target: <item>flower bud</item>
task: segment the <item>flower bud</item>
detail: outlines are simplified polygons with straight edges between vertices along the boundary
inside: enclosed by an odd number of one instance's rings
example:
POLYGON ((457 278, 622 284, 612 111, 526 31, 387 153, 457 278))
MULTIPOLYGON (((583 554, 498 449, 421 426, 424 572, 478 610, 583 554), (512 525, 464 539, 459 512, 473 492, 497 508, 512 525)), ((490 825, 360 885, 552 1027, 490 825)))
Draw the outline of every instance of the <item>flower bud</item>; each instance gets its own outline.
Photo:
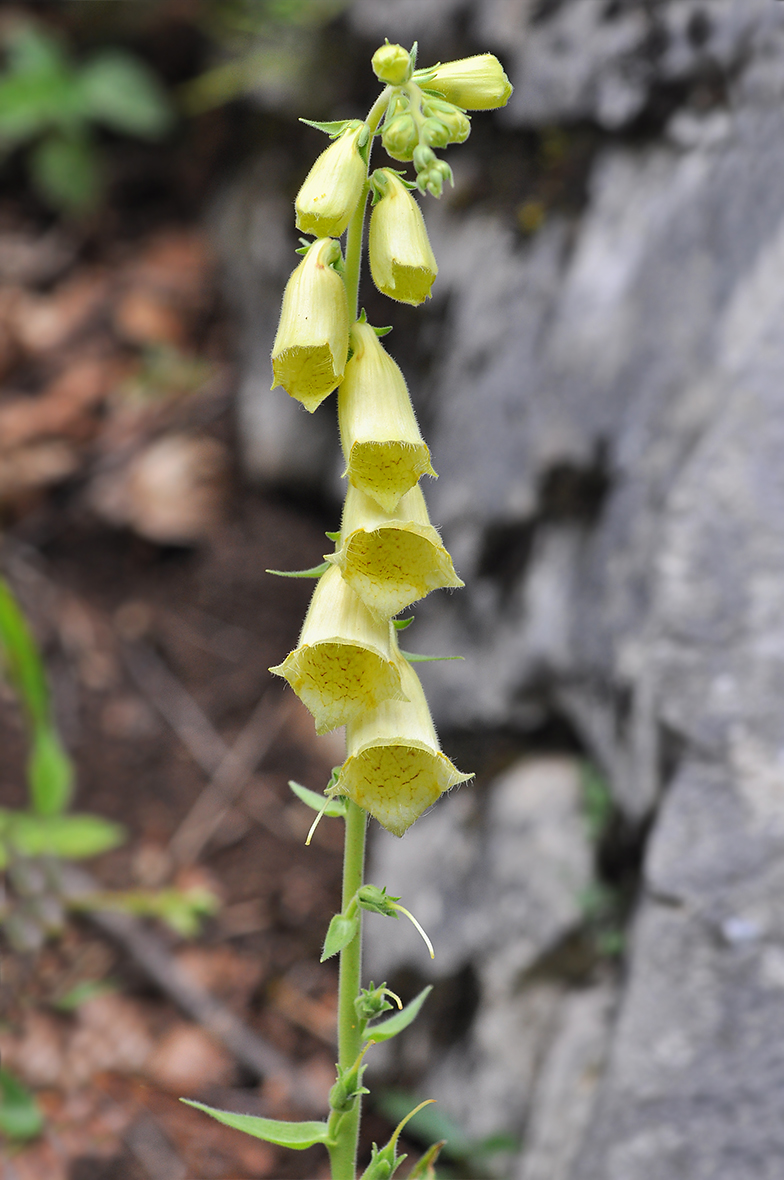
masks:
POLYGON ((404 378, 399 368, 382 347, 372 326, 358 321, 351 329, 350 337, 353 355, 347 364, 338 402, 340 432, 349 483, 363 490, 388 512, 394 511, 401 497, 413 487, 424 474, 435 475, 430 462, 430 454, 419 430, 404 378))
POLYGON ((468 138, 471 128, 470 119, 465 113, 453 104, 440 99, 428 98, 423 105, 423 113, 429 118, 433 117, 438 119, 447 129, 449 137, 447 143, 462 143, 468 138))
POLYGON ((404 700, 401 684, 399 659, 395 658, 396 645, 388 622, 378 623, 342 577, 338 568, 334 565, 319 580, 303 625, 298 646, 281 664, 268 669, 286 680, 313 715, 318 733, 324 733, 372 710, 387 699, 404 700))
POLYGON ((273 387, 280 385, 312 413, 341 380, 344 372, 348 350, 349 318, 345 284, 331 264, 341 257, 339 243, 329 238, 316 240, 290 277, 284 293, 279 324, 272 351, 273 387))
POLYGON ((316 160, 299 191, 295 204, 297 229, 321 237, 338 237, 344 232, 361 197, 367 170, 357 143, 365 124, 358 120, 352 120, 348 126, 316 160))
POLYGON ((494 55, 488 53, 437 65, 417 73, 415 79, 419 84, 439 93, 450 102, 466 110, 483 110, 494 109, 506 105, 513 89, 499 61, 494 55))
POLYGON ((374 72, 380 81, 395 86, 401 85, 408 80, 411 74, 411 58, 409 52, 398 44, 387 43, 374 53, 371 62, 374 72))
POLYGON ((382 293, 395 300, 416 305, 428 298, 438 269, 419 205, 394 172, 388 169, 380 169, 373 174, 374 187, 383 195, 372 208, 369 233, 369 255, 371 272, 375 285, 382 293))
POLYGON ((419 136, 416 123, 412 115, 406 112, 401 112, 384 123, 381 134, 382 143, 388 154, 394 159, 405 162, 410 161, 419 142, 419 136))
POLYGON ((416 674, 406 661, 400 661, 401 684, 408 700, 385 702, 372 711, 359 717, 347 726, 347 757, 331 793, 346 795, 376 818, 387 830, 399 836, 448 789, 473 777, 460 773, 441 751, 422 687, 416 674))
POLYGON ((429 117, 425 119, 420 128, 420 141, 434 148, 445 148, 450 141, 449 130, 445 124, 435 117, 429 117))
POLYGON ((344 508, 341 532, 341 544, 334 554, 327 555, 327 559, 339 568, 345 580, 362 600, 372 615, 380 620, 388 619, 437 588, 450 587, 456 588, 465 585, 455 573, 452 560, 437 531, 430 523, 424 497, 419 487, 414 487, 402 497, 394 514, 384 512, 373 500, 357 488, 349 487, 344 508))

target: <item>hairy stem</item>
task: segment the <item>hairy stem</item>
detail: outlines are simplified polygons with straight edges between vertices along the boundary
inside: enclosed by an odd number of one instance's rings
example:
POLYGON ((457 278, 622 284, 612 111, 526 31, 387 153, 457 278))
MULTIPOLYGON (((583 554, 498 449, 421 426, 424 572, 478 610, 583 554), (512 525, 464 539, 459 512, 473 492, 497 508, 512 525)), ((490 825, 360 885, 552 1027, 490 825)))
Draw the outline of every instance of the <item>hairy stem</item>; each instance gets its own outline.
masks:
MULTIPOLYGON (((360 909, 360 928, 353 940, 340 954, 340 964, 338 1004, 338 1029, 339 1065, 347 1069, 356 1061, 362 1046, 362 1037, 354 1002, 360 991, 362 934, 360 909)), ((345 912, 363 882, 367 813, 349 800, 346 819, 343 876, 342 911, 345 912)), ((330 1148, 332 1180, 355 1180, 361 1101, 357 1099, 351 1112, 336 1117, 333 1113, 330 1123, 337 1141, 335 1147, 330 1148)))
MULTIPOLYGON (((348 299, 349 313, 352 320, 356 320, 359 312, 358 298, 360 273, 363 250, 365 215, 369 185, 366 184, 348 227, 344 271, 344 278, 348 299)), ((372 148, 372 138, 385 111, 389 100, 391 87, 386 87, 374 104, 367 116, 366 123, 370 130, 370 139, 367 146, 368 170, 372 148)))

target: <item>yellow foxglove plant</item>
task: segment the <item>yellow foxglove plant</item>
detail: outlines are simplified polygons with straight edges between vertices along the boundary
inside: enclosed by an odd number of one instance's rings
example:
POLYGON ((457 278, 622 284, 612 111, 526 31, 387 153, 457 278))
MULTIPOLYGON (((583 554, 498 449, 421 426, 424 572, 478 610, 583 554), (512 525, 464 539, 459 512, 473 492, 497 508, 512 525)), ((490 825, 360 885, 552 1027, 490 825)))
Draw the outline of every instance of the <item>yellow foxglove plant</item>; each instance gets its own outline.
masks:
MULTIPOLYGON (((365 119, 309 124, 331 136, 332 144, 317 158, 296 198, 296 227, 314 237, 286 287, 272 358, 274 380, 312 412, 336 386, 347 489, 339 533, 327 534, 336 546, 319 567, 287 575, 319 578, 296 649, 271 671, 284 677, 310 710, 319 732, 346 725, 347 756, 322 794, 292 782, 296 796, 319 813, 310 834, 322 816, 340 817, 346 822, 342 906, 327 930, 322 960, 340 954, 337 1075, 324 1121, 288 1122, 222 1111, 192 1103, 226 1124, 277 1145, 300 1150, 321 1143, 329 1154, 332 1180, 357 1180, 357 1151, 366 1051, 403 1031, 415 1018, 430 989, 426 988, 405 1009, 385 984, 361 989, 361 921, 364 910, 393 918, 406 915, 433 948, 413 915, 385 890, 364 882, 364 850, 368 815, 399 837, 447 790, 469 779, 442 752, 421 684, 410 663, 429 658, 400 651, 396 634, 414 620, 396 618, 400 611, 436 589, 462 586, 451 559, 430 519, 419 479, 434 474, 429 451, 419 429, 403 374, 378 340, 388 330, 373 327, 359 311, 358 295, 368 196, 374 196, 369 231, 370 269, 377 288, 393 300, 418 305, 429 297, 438 270, 419 206, 409 189, 439 197, 453 173, 437 151, 466 140, 470 131, 469 111, 504 106, 512 91, 500 62, 489 54, 417 70, 415 50, 387 43, 373 54, 372 67, 383 88, 365 119), (387 166, 370 173, 370 155, 377 138, 392 159, 413 164, 414 180, 387 166)), ((375 1147, 360 1180, 390 1180, 402 1160, 396 1148, 405 1119, 382 1148, 375 1147)), ((431 1177, 440 1145, 431 1146, 410 1176, 431 1177)))

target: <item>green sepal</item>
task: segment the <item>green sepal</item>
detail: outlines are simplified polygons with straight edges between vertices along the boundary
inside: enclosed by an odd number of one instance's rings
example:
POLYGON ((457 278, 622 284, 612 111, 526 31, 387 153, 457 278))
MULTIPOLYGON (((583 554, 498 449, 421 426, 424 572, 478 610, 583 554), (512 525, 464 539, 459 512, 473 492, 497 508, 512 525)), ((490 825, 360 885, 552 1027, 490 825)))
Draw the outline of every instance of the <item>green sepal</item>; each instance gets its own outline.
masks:
POLYGON ((376 1144, 372 1144, 372 1154, 370 1163, 359 1180, 389 1180, 408 1156, 404 1154, 395 1158, 396 1145, 390 1142, 383 1149, 379 1150, 376 1144))
POLYGON ((409 652, 401 649, 400 654, 410 663, 447 661, 464 660, 465 657, 459 656, 453 656, 449 657, 443 656, 435 656, 409 652))
POLYGON ((374 327, 373 330, 379 338, 383 337, 387 335, 393 330, 392 326, 387 326, 383 327, 374 327))
POLYGON ((403 630, 410 626, 414 621, 414 616, 410 616, 403 619, 393 619, 393 625, 396 630, 399 631, 403 630))
POLYGON ((314 121, 299 117, 299 121, 330 136, 330 138, 336 138, 345 131, 348 126, 357 120, 340 120, 327 122, 314 121))
POLYGON ((412 1023, 416 1018, 430 992, 433 990, 432 985, 428 985, 408 1004, 400 1011, 394 1015, 367 1029, 364 1034, 365 1039, 372 1043, 381 1043, 391 1039, 396 1036, 412 1023))
POLYGON ((412 75, 416 68, 416 64, 418 52, 418 43, 416 40, 412 45, 410 52, 411 65, 412 75))
POLYGON ((362 1085, 362 1078, 367 1066, 355 1064, 347 1069, 337 1065, 338 1078, 332 1087, 329 1094, 329 1108, 339 1114, 346 1113, 352 1109, 358 1097, 371 1092, 362 1085))
POLYGON ((325 940, 320 962, 324 962, 346 948, 357 935, 359 931, 360 917, 358 912, 349 917, 343 914, 338 914, 332 917, 325 940))
POLYGON ((304 570, 294 571, 285 571, 270 569, 265 570, 266 573, 277 576, 292 578, 319 578, 330 569, 330 563, 325 561, 319 565, 304 570))
POLYGON ((386 994, 390 994, 385 983, 376 988, 372 981, 367 989, 361 989, 359 994, 354 1001, 354 1005, 358 1018, 366 1024, 370 1021, 379 1017, 385 1012, 392 1010, 393 1006, 386 998, 386 994))
POLYGON ((304 803, 316 812, 320 812, 327 817, 344 817, 347 811, 347 807, 344 796, 335 796, 328 800, 324 796, 301 785, 290 779, 288 784, 290 788, 298 797, 304 803))
POLYGON ((6 1069, 0 1069, 0 1132, 10 1140, 20 1142, 34 1138, 42 1131, 44 1124, 43 1115, 33 1094, 6 1069))
POLYGON ((326 538, 336 544, 340 544, 341 538, 341 532, 342 531, 338 530, 333 532, 327 531, 325 534, 326 538))
POLYGON ((181 1098, 180 1101, 204 1112, 223 1124, 278 1146, 286 1147, 295 1150, 304 1150, 318 1143, 330 1145, 329 1131, 327 1122, 294 1122, 270 1119, 215 1109, 197 1101, 181 1098))
POLYGON ((68 859, 81 859, 97 855, 118 846, 125 840, 125 829, 96 815, 84 814, 43 816, 28 812, 2 811, 0 815, 0 859, 4 859, 5 848, 23 855, 30 856, 52 855, 68 859))
POLYGON ((416 1164, 414 1168, 409 1174, 408 1180, 435 1180, 436 1176, 435 1168, 435 1164, 440 1153, 447 1141, 445 1138, 432 1145, 416 1164))
POLYGON ((392 903, 397 902, 401 899, 387 894, 386 887, 380 889, 376 886, 368 884, 360 887, 356 895, 357 902, 362 909, 398 919, 399 915, 392 903))

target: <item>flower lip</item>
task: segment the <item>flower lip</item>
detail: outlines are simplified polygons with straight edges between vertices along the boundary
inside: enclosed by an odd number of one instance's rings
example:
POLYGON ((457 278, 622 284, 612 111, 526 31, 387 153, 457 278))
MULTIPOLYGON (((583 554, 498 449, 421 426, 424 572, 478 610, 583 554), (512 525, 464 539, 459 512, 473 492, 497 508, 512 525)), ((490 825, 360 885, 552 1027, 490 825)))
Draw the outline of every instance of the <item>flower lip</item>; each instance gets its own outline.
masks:
POLYGON ((372 278, 377 288, 384 294, 397 301, 418 305, 430 296, 432 286, 438 271, 437 263, 430 244, 423 216, 417 202, 392 169, 380 169, 373 173, 373 185, 380 198, 374 205, 371 213, 369 235, 369 255, 372 278))
POLYGON ((349 319, 345 284, 332 265, 341 255, 339 243, 329 237, 315 241, 290 277, 284 292, 279 323, 272 351, 273 387, 280 385, 312 413, 342 380, 348 351, 349 319))
POLYGON ((300 189, 295 202, 297 228, 303 232, 323 237, 340 237, 345 230, 362 195, 366 177, 366 165, 360 153, 358 141, 365 125, 359 120, 352 120, 345 129, 315 161, 300 189))
POLYGON ((339 567, 345 579, 375 617, 382 619, 389 618, 437 588, 464 586, 455 572, 452 560, 437 531, 430 523, 422 490, 416 486, 402 497, 393 515, 385 512, 368 496, 357 488, 348 487, 341 529, 341 543, 335 553, 326 555, 326 559, 339 567))
POLYGON ((344 724, 390 699, 404 700, 396 649, 389 622, 378 623, 341 576, 340 571, 334 566, 319 579, 304 622, 297 648, 279 665, 269 670, 285 678, 315 718, 317 733, 323 733, 344 724))

